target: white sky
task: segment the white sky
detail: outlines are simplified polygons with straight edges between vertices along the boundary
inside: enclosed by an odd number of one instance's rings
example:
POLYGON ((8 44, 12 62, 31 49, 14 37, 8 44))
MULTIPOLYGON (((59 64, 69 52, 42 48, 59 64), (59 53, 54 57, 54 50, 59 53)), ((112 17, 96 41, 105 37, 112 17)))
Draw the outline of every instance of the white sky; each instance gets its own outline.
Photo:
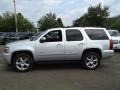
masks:
MULTIPOLYGON (((102 3, 102 5, 104 5, 109 6, 110 16, 115 16, 120 14, 120 0, 16 0, 17 12, 20 12, 27 18, 32 22, 36 23, 41 17, 47 13, 52 12, 52 13, 56 13, 57 17, 61 17, 63 21, 64 25, 71 25, 73 20, 77 19, 78 18, 84 14, 87 10, 88 7, 92 5, 97 5, 98 3, 102 3)), ((0 0, 0 14, 3 14, 1 13, 8 11, 12 11, 13 13, 13 0, 0 0)))

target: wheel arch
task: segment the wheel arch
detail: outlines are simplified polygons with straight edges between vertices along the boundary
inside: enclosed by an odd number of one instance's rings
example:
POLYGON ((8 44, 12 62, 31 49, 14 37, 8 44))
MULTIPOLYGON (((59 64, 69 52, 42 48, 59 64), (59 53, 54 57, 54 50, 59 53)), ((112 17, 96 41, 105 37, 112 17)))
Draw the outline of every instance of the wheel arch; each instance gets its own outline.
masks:
POLYGON ((30 55, 32 58, 34 62, 34 57, 32 52, 28 50, 22 50, 20 51, 16 51, 12 53, 11 59, 11 63, 12 65, 14 56, 21 53, 30 55))
POLYGON ((87 53, 90 52, 94 52, 98 54, 99 54, 101 60, 102 58, 102 51, 98 48, 87 48, 89 49, 85 49, 83 52, 82 57, 87 53))

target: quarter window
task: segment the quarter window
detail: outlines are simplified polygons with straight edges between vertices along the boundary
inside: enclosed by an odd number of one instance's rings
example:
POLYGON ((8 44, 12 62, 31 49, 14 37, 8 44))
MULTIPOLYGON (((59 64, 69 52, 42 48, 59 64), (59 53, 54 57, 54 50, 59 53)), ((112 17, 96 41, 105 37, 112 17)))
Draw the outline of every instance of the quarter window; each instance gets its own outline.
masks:
POLYGON ((85 29, 85 30, 87 34, 91 40, 108 40, 109 39, 107 35, 103 29, 85 29))
POLYGON ((83 37, 80 31, 75 29, 71 29, 73 30, 66 30, 66 40, 69 41, 79 41, 83 40, 83 37))

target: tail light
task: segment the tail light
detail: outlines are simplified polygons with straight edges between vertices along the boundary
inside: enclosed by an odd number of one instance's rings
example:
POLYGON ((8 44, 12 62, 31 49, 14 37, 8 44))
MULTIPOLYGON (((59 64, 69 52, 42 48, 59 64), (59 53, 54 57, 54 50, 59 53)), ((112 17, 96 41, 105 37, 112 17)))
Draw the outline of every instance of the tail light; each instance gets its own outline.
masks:
POLYGON ((114 41, 110 40, 110 50, 114 49, 113 48, 113 42, 114 41))

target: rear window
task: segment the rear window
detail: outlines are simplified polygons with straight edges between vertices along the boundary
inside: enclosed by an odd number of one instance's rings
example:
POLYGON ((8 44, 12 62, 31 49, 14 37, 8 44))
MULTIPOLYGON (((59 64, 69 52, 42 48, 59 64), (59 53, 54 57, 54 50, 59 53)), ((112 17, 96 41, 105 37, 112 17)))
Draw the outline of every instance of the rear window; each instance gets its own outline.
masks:
POLYGON ((108 40, 109 39, 107 35, 103 29, 85 29, 85 30, 87 34, 91 40, 108 40))

